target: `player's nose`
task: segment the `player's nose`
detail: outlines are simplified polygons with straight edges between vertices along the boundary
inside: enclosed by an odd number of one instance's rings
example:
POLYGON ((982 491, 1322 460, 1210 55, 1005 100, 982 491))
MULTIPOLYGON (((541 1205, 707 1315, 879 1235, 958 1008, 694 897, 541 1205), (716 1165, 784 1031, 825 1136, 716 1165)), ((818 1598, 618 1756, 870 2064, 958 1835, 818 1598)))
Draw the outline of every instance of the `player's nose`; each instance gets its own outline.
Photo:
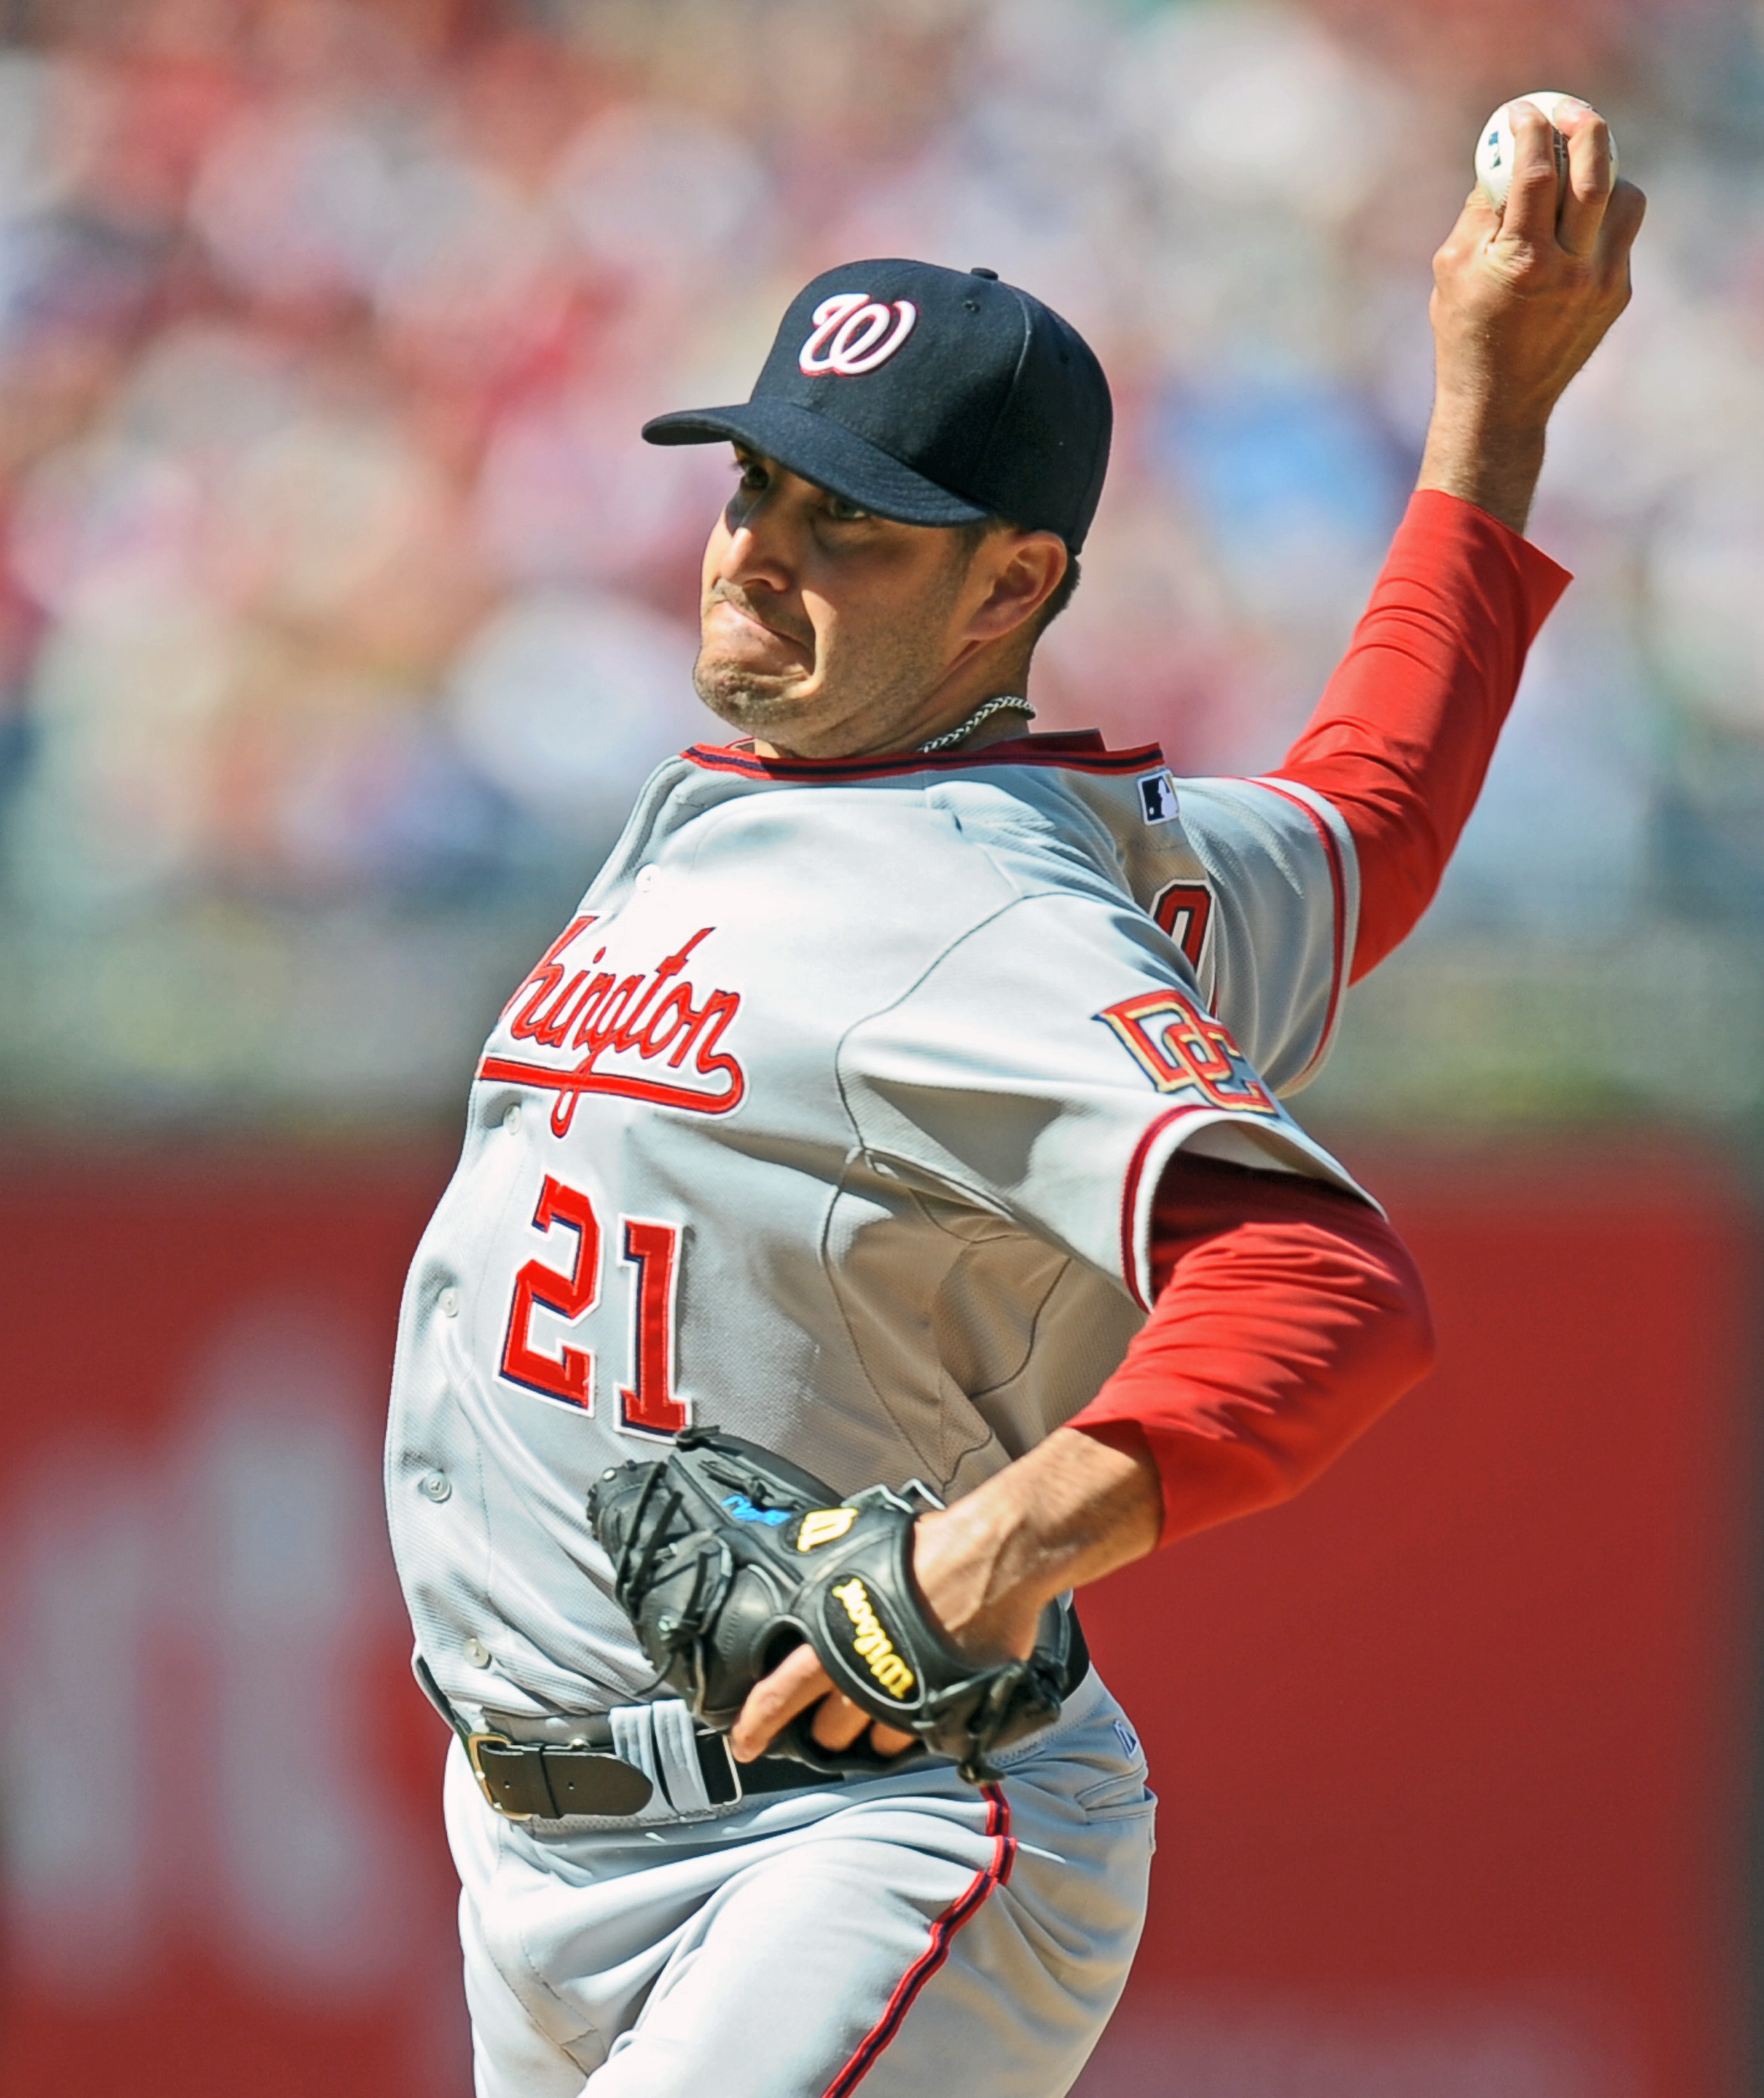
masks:
POLYGON ((790 589, 792 573, 788 534, 772 506, 755 506, 738 518, 726 519, 727 534, 717 568, 721 581, 738 585, 758 584, 777 593, 790 589))

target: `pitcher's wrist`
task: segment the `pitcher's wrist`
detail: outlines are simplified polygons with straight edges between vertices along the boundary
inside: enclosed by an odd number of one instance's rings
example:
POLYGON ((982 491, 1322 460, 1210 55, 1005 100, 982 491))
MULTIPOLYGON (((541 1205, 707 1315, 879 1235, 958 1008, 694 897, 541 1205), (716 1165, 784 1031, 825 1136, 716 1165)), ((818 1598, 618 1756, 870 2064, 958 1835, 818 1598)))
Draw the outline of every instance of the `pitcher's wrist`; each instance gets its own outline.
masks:
POLYGON ((1522 535, 1525 529, 1545 454, 1545 435, 1542 425, 1503 428, 1472 410, 1437 407, 1416 485, 1419 489, 1437 489, 1471 503, 1522 535))

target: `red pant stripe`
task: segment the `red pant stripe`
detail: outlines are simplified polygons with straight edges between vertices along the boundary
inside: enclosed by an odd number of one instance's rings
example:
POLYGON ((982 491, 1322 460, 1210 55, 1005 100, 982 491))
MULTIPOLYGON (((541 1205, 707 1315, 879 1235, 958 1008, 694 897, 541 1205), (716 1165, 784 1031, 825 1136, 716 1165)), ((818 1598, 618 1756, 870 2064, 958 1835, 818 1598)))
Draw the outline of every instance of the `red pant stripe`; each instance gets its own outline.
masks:
POLYGON ((946 1958, 955 1933, 981 1907, 994 1890, 1008 1881, 1016 1850, 1016 1839, 1011 1835, 1009 1809, 1001 1787, 990 1784, 983 1789, 988 1807, 987 1833, 994 1840, 992 1859, 958 1898, 932 1924, 929 1945, 899 1982, 879 2020, 827 2087, 823 2098, 849 2098, 895 2035, 920 1990, 946 1958))

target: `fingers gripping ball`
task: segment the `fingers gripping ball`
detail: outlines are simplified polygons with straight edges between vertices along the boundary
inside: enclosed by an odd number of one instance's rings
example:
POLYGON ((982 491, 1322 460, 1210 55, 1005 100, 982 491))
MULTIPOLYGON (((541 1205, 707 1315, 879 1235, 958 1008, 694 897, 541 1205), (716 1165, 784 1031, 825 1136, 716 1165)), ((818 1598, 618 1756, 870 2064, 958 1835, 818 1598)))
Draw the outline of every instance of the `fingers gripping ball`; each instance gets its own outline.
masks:
MULTIPOLYGON (((613 1565, 614 1593, 661 1679, 708 1725, 726 1731, 753 1688, 794 1646, 808 1642, 836 1688, 874 1718, 916 1736, 927 1751, 954 1758, 972 1783, 994 1777, 991 1754, 1053 1719, 1087 1665, 1071 1613, 1050 1605, 1036 1651, 1027 1659, 981 1666, 954 1648, 928 1611, 912 1576, 912 1529, 922 1507, 881 1486, 840 1501, 827 1484, 757 1446, 707 1428, 681 1433, 665 1461, 628 1464, 605 1473, 589 1495, 588 1518, 613 1565)), ((872 1771, 896 1765, 864 1740, 839 1752, 817 1745, 805 1714, 774 1744, 774 1749, 823 1770, 872 1771)))
MULTIPOLYGON (((1475 156, 1475 172, 1484 193, 1497 209, 1504 208, 1514 168, 1515 143, 1512 118, 1512 101, 1494 112, 1480 134, 1475 156)), ((1559 195, 1565 187, 1568 173, 1568 143, 1562 131, 1556 127, 1556 115, 1564 105, 1586 107, 1580 99, 1560 91, 1535 91, 1513 99, 1534 105, 1551 124, 1557 169, 1559 195)), ((1617 157, 1614 140, 1611 151, 1613 178, 1617 173, 1617 157)))

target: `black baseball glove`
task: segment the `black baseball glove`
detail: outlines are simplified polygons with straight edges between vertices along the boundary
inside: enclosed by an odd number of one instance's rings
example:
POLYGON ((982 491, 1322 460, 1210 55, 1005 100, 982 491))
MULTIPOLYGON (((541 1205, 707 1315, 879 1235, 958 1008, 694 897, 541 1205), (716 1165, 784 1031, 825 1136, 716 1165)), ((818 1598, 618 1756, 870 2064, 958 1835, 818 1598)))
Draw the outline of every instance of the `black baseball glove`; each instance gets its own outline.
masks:
MULTIPOLYGON (((964 1778, 976 1784, 995 1776, 991 1753, 1051 1721, 1089 1664, 1071 1609, 1051 1604, 1032 1657, 982 1667, 959 1652, 930 1616, 911 1573, 913 1524, 926 1506, 878 1485, 840 1502, 827 1484, 757 1446, 709 1428, 682 1432, 665 1461, 629 1463, 604 1473, 587 1500, 590 1523, 613 1561, 615 1594, 661 1679, 709 1727, 728 1729, 753 1686, 799 1644, 810 1644, 836 1687, 875 1719, 916 1736, 926 1752, 956 1759, 964 1778)), ((823 1771, 875 1771, 898 1767, 902 1758, 882 1756, 864 1737, 845 1751, 827 1750, 812 1739, 812 1712, 800 1716, 772 1747, 823 1771)))

